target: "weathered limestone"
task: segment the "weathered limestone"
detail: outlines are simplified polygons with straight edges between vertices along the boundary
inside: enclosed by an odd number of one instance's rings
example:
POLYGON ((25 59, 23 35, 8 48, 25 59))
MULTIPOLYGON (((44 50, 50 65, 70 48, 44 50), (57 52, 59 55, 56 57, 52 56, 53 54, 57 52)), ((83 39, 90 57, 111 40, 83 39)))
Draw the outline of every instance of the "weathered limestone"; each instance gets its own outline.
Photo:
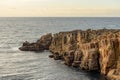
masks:
POLYGON ((76 50, 74 54, 74 60, 72 64, 73 67, 79 67, 81 63, 83 55, 82 51, 78 50, 76 50))
POLYGON ((112 69, 112 71, 111 69, 107 75, 109 80, 120 80, 120 69, 112 69))
POLYGON ((80 65, 80 67, 86 70, 99 70, 98 56, 98 50, 94 49, 90 49, 92 50, 88 50, 84 51, 84 53, 82 61, 80 65))
POLYGON ((74 60, 74 51, 72 50, 70 51, 69 52, 64 54, 64 58, 65 62, 66 65, 71 66, 74 60))
POLYGON ((27 42, 23 43, 23 45, 20 49, 20 50, 29 51, 35 51, 48 50, 52 52, 52 53, 53 54, 48 57, 53 58, 56 60, 63 60, 66 65, 75 67, 79 67, 82 69, 89 71, 94 71, 92 70, 98 71, 103 75, 107 76, 108 78, 108 80, 120 80, 120 30, 108 29, 106 29, 94 30, 89 29, 85 31, 79 30, 64 32, 57 33, 52 35, 50 34, 45 35, 40 38, 36 43, 31 43, 27 42))
MULTIPOLYGON (((109 30, 105 29, 97 30, 90 30, 90 29, 85 31, 79 30, 67 32, 61 32, 53 35, 53 38, 50 46, 49 49, 53 54, 54 55, 56 54, 64 59, 66 65, 76 67, 81 67, 79 68, 87 70, 89 71, 94 70, 102 72, 100 73, 107 76, 108 76, 109 80, 120 80, 120 30, 109 30)), ((56 59, 60 59, 59 57, 56 59)))
POLYGON ((111 42, 111 45, 109 53, 110 54, 108 58, 108 60, 109 60, 107 64, 109 65, 105 65, 110 68, 106 69, 104 69, 108 71, 108 72, 107 76, 112 80, 120 80, 120 37, 117 39, 113 39, 109 42, 111 42), (112 46, 112 50, 111 48, 112 46))
POLYGON ((49 50, 49 47, 51 43, 52 38, 52 34, 45 34, 47 35, 43 35, 38 41, 34 43, 30 43, 26 41, 27 42, 24 42, 22 47, 19 48, 20 50, 25 51, 38 51, 49 50))

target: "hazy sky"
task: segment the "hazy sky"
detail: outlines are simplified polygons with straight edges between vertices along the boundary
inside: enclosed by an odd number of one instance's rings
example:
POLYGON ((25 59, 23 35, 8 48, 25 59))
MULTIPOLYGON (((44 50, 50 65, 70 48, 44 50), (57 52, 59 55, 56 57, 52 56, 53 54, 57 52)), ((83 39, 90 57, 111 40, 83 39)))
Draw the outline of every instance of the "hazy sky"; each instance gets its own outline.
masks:
POLYGON ((119 16, 120 18, 120 0, 0 0, 0 16, 3 17, 20 17, 24 16, 22 17, 37 16, 35 17, 40 16, 46 17, 51 16, 49 17, 55 16, 59 16, 57 17, 64 16, 69 16, 73 17, 77 16, 82 17, 97 17, 95 16, 102 17, 100 16, 105 17, 106 15, 106 17, 110 16, 111 17, 115 17, 119 16))

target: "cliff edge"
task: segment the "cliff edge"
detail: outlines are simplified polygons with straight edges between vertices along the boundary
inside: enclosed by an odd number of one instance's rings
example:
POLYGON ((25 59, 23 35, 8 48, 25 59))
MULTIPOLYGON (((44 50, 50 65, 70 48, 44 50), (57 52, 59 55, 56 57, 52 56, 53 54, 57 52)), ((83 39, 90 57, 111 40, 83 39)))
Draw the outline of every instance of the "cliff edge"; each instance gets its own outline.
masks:
POLYGON ((108 29, 106 29, 94 30, 89 29, 85 31, 81 30, 77 30, 65 32, 61 32, 51 35, 53 34, 49 34, 42 36, 33 46, 33 43, 29 43, 29 42, 24 43, 20 50, 26 51, 30 50, 31 51, 36 51, 47 50, 51 51, 53 55, 50 55, 50 57, 52 57, 56 60, 62 59, 66 65, 75 67, 79 67, 82 69, 89 71, 94 71, 92 70, 98 71, 103 75, 107 76, 108 78, 108 80, 120 80, 120 30, 108 29))

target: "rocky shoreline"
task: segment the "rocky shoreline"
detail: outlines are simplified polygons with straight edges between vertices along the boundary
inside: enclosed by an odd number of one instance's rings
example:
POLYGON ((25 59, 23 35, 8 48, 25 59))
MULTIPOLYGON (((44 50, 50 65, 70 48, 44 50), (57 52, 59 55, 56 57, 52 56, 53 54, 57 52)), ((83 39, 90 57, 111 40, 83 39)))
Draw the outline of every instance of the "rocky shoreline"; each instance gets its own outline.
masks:
POLYGON ((53 53, 48 57, 53 58, 56 60, 63 60, 65 64, 69 66, 78 67, 85 70, 90 71, 98 71, 103 75, 107 76, 108 80, 120 80, 120 30, 111 29, 107 29, 93 30, 89 29, 85 31, 81 30, 77 30, 65 32, 60 32, 52 35, 51 33, 44 35, 37 41, 34 43, 24 42, 22 46, 22 47, 18 48, 23 51, 41 51, 48 50, 53 53))

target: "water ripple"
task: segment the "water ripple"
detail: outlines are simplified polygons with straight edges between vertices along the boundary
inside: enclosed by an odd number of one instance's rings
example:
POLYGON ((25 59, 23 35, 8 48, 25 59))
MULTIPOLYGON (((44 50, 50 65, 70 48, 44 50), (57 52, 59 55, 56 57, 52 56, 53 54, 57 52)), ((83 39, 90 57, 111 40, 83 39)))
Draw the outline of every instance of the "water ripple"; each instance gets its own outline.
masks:
POLYGON ((54 61, 53 59, 49 59, 48 56, 50 53, 46 51, 41 53, 29 52, 18 51, 18 47, 22 45, 23 42, 27 40, 28 41, 32 42, 35 41, 40 38, 41 35, 48 33, 54 33, 62 31, 66 31, 76 29, 86 29, 90 28, 95 29, 100 29, 105 27, 108 28, 113 28, 120 29, 120 18, 0 18, 0 80, 102 80, 100 75, 98 74, 100 73, 88 73, 80 70, 65 66, 66 65, 61 64, 61 61, 54 61))

